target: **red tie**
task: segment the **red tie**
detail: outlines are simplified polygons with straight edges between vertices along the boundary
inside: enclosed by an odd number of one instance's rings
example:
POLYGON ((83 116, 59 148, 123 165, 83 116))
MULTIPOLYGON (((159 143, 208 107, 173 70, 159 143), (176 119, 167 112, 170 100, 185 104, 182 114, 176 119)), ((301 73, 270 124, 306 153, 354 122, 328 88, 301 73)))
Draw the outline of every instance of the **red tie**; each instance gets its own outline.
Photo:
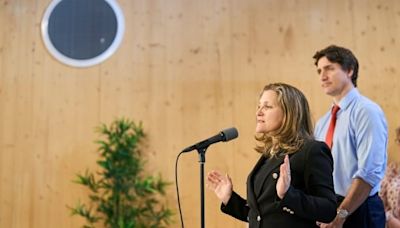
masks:
POLYGON ((331 148, 332 148, 332 144, 333 136, 335 128, 336 122, 336 115, 340 107, 336 105, 334 105, 331 112, 331 118, 330 123, 326 136, 325 141, 327 145, 331 148))

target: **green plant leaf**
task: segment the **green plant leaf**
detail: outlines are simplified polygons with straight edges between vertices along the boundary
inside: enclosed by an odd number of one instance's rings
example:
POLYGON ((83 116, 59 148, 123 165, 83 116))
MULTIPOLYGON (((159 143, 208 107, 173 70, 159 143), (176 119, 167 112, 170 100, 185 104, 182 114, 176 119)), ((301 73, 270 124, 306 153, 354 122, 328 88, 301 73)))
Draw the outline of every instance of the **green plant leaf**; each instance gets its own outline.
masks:
POLYGON ((141 151, 141 144, 146 135, 143 130, 142 123, 137 124, 128 119, 121 118, 114 121, 109 125, 102 124, 95 129, 102 137, 94 142, 99 145, 97 152, 100 158, 96 161, 99 169, 95 172, 91 172, 87 170, 82 174, 77 174, 74 182, 87 187, 90 192, 88 196, 89 202, 89 206, 78 202, 75 207, 68 207, 72 215, 76 215, 84 217, 87 223, 82 227, 95 227, 96 224, 102 221, 105 227, 116 228, 135 228, 164 227, 171 223, 172 212, 163 201, 161 197, 165 194, 166 186, 170 184, 163 180, 161 176, 146 175, 144 169, 146 162, 141 151))

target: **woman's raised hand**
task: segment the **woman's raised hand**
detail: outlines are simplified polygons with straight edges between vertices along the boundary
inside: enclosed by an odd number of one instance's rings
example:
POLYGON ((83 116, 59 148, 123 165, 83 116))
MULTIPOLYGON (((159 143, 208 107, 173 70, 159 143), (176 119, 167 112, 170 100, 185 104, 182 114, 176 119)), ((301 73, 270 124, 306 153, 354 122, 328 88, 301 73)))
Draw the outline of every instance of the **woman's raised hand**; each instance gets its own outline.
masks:
POLYGON ((277 182, 276 187, 277 194, 280 199, 283 199, 290 186, 291 180, 291 175, 290 164, 288 155, 286 155, 284 159, 284 163, 280 166, 280 173, 279 178, 277 182))
POLYGON ((220 200, 226 205, 228 202, 232 194, 233 188, 232 182, 230 176, 229 178, 228 174, 222 175, 220 172, 213 170, 208 173, 207 178, 207 188, 213 191, 220 200))

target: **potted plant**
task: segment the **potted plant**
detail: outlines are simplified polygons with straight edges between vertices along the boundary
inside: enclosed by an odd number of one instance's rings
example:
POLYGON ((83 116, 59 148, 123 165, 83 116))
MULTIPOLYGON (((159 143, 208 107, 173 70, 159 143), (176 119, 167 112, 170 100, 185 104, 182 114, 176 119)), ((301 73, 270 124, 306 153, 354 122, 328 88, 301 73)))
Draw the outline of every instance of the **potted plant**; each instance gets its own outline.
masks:
POLYGON ((117 119, 108 126, 104 124, 98 127, 98 131, 103 137, 96 143, 99 144, 98 152, 100 157, 96 162, 99 167, 99 171, 93 172, 86 170, 84 174, 77 174, 77 179, 75 182, 88 188, 89 192, 89 200, 87 204, 82 203, 78 201, 76 207, 68 207, 73 215, 78 215, 84 217, 87 223, 84 228, 95 227, 96 224, 103 223, 105 227, 116 228, 147 228, 166 227, 171 221, 172 211, 165 204, 162 200, 165 193, 165 189, 168 184, 161 176, 145 175, 144 168, 145 163, 140 148, 141 143, 145 137, 141 123, 138 125, 132 121, 125 119, 117 119))

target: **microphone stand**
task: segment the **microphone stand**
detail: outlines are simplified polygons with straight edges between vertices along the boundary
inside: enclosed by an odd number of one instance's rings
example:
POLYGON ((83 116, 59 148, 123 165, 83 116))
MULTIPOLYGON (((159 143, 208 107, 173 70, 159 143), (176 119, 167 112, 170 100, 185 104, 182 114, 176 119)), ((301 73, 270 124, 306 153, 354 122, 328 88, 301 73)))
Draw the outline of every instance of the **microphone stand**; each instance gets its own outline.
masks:
POLYGON ((205 205, 204 200, 204 169, 205 157, 205 153, 208 147, 208 146, 206 147, 197 149, 199 155, 200 171, 200 187, 201 213, 201 228, 204 228, 205 226, 205 216, 204 209, 205 205))

